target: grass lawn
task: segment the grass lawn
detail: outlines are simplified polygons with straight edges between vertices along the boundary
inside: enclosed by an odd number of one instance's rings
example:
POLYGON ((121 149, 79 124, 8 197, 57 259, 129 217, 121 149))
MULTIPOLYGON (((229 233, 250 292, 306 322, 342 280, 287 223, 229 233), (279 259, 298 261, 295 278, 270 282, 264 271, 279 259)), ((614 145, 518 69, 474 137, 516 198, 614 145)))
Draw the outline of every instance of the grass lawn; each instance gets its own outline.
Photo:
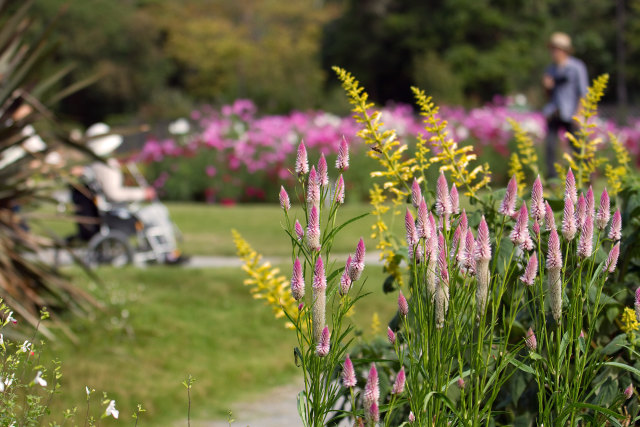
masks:
MULTIPOLYGON (((173 220, 183 233, 184 240, 181 246, 185 253, 199 255, 235 256, 235 248, 231 235, 231 229, 235 228, 246 238, 257 251, 267 256, 280 256, 289 254, 289 240, 281 226, 284 222, 284 215, 279 205, 271 204, 242 205, 230 206, 210 205, 199 203, 174 203, 167 204, 173 220)), ((367 247, 371 249, 375 248, 375 242, 370 237, 374 217, 368 216, 345 227, 335 240, 333 252, 343 254, 353 252, 360 237, 364 237, 367 247)), ((343 223, 351 218, 370 211, 369 204, 354 204, 344 205, 338 212, 337 224, 343 223)), ((42 224, 62 236, 73 233, 74 224, 67 220, 48 219, 42 224)), ((294 207, 291 212, 291 217, 302 218, 303 213, 300 208, 294 207)), ((401 234, 403 226, 399 220, 395 227, 401 234)), ((303 226, 307 223, 301 219, 303 226)))
MULTIPOLYGON (((85 384, 96 389, 99 397, 104 390, 117 400, 123 421, 128 419, 139 402, 149 411, 142 415, 141 425, 168 425, 172 421, 186 417, 187 404, 186 391, 181 383, 189 373, 196 379, 192 392, 192 415, 197 419, 224 418, 224 414, 234 400, 249 398, 270 387, 288 382, 300 373, 293 363, 292 350, 295 343, 294 333, 283 328, 283 321, 274 318, 270 309, 251 297, 242 283, 245 274, 237 268, 189 269, 155 266, 145 269, 102 269, 97 272, 105 284, 96 286, 81 273, 72 269, 77 284, 88 289, 110 306, 105 313, 97 313, 94 319, 69 319, 71 326, 77 334, 81 344, 76 346, 62 341, 50 344, 40 360, 61 359, 63 368, 63 391, 54 401, 53 414, 60 414, 63 409, 78 406, 82 413, 85 403, 85 384)), ((369 279, 365 291, 374 292, 357 306, 352 321, 370 337, 372 314, 377 311, 383 325, 395 312, 395 296, 384 296, 381 292, 382 275, 378 266, 364 270, 369 279)), ((100 398, 96 398, 92 404, 99 405, 100 398)), ((386 328, 381 327, 379 333, 384 334, 386 328)))

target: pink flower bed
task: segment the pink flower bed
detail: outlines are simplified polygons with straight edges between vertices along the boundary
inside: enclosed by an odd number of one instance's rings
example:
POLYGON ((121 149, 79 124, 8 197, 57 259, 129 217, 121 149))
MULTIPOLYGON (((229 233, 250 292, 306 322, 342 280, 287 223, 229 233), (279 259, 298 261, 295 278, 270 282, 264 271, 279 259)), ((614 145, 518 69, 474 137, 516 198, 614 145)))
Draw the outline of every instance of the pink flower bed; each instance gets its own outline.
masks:
MULTIPOLYGON (((298 143, 302 138, 313 157, 323 153, 327 156, 335 156, 342 138, 346 138, 355 154, 364 148, 357 135, 358 128, 352 117, 342 117, 320 111, 303 112, 295 111, 285 115, 259 116, 255 105, 249 100, 240 99, 219 109, 208 107, 192 112, 191 121, 197 130, 191 134, 167 138, 150 138, 134 159, 151 165, 163 163, 170 159, 191 162, 198 168, 197 173, 212 181, 223 179, 227 185, 241 186, 249 198, 262 197, 265 189, 259 180, 274 180, 291 178, 288 168, 298 143), (243 181, 260 175, 260 179, 251 183, 243 181), (201 165, 203 156, 208 159, 208 163, 201 165), (247 177, 239 183, 240 175, 247 177)), ((458 141, 473 143, 479 153, 488 146, 502 156, 508 156, 512 131, 506 119, 512 118, 520 123, 538 143, 544 140, 546 129, 544 117, 538 112, 525 111, 502 97, 483 107, 466 110, 460 107, 442 107, 440 114, 447 120, 449 133, 458 141)), ((396 129, 401 140, 412 145, 417 135, 424 132, 422 124, 412 107, 405 105, 390 105, 382 109, 382 120, 386 127, 396 129)), ((617 127, 613 121, 600 121, 598 128, 601 133, 613 132, 617 134, 635 158, 640 158, 640 119, 634 119, 628 127, 617 127)), ((152 179, 159 189, 175 176, 165 169, 154 174, 151 166, 152 179)), ((209 194, 217 194, 214 184, 207 189, 209 194)))

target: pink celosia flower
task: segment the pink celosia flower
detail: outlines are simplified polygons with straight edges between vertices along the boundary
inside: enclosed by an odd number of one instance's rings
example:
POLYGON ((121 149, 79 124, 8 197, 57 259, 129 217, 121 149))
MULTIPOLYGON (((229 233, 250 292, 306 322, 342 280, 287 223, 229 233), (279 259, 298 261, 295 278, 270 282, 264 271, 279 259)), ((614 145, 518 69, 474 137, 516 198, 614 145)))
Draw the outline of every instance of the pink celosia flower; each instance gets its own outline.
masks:
POLYGON ((489 262, 491 258, 490 236, 487 224, 483 215, 478 227, 477 238, 475 244, 475 255, 476 267, 475 265, 477 284, 476 294, 477 312, 478 319, 481 317, 485 310, 488 294, 488 290, 490 278, 489 262))
POLYGON ((512 176, 508 184, 505 195, 502 201, 498 212, 505 216, 512 217, 515 215, 515 210, 517 198, 517 181, 515 176, 512 176))
POLYGON ((319 182, 315 167, 313 165, 310 172, 308 176, 307 191, 307 201, 310 206, 319 206, 320 198, 320 193, 319 182))
POLYGON ((283 186, 281 186, 281 189, 279 195, 279 199, 281 207, 286 211, 288 211, 291 207, 289 196, 283 186))
POLYGON ((630 399, 633 395, 634 391, 633 385, 630 383, 626 389, 625 387, 624 394, 626 398, 626 399, 630 399))
POLYGON ((294 226, 295 233, 298 240, 298 241, 302 241, 302 240, 304 237, 304 230, 302 226, 298 220, 296 219, 294 226))
POLYGON ((326 294, 326 287, 327 285, 325 271, 321 255, 319 256, 314 267, 313 282, 313 296, 312 319, 314 342, 319 343, 322 338, 323 331, 325 324, 326 294))
POLYGON ((465 249, 465 253, 463 259, 463 272, 470 274, 475 274, 475 267, 476 263, 475 260, 475 242, 472 230, 469 228, 466 235, 465 249))
POLYGON ((342 171, 348 169, 349 165, 349 150, 348 145, 344 135, 339 147, 335 167, 342 171))
POLYGON ((465 387, 465 382, 463 378, 459 378, 457 381, 457 384, 460 389, 464 389, 465 387))
POLYGON ((402 292, 402 291, 399 292, 398 301, 398 310, 401 316, 407 317, 409 310, 407 301, 402 292))
POLYGON ((463 237, 466 236, 466 233, 468 229, 468 221, 465 209, 462 209, 462 210, 459 221, 459 225, 460 225, 463 237))
POLYGON ((448 186, 446 179, 443 173, 441 173, 437 181, 436 202, 435 206, 437 215, 441 217, 444 217, 452 213, 451 204, 448 186))
POLYGON ((429 213, 424 198, 420 202, 418 207, 417 226, 417 231, 419 238, 428 239, 431 235, 430 225, 428 217, 429 213))
POLYGON ((532 329, 531 327, 527 330, 525 338, 525 344, 527 348, 531 351, 535 351, 537 347, 537 340, 535 334, 532 329))
POLYGON ((444 236, 443 238, 438 258, 437 269, 437 287, 435 295, 435 320, 437 328, 442 328, 444 325, 445 316, 448 309, 449 293, 449 276, 447 262, 447 250, 444 244, 444 236))
POLYGON ((551 230, 548 240, 548 248, 546 264, 548 270, 562 269, 562 256, 560 248, 560 241, 558 236, 557 231, 551 230))
POLYGON ((323 153, 321 155, 318 161, 317 170, 317 178, 320 185, 326 187, 329 183, 327 162, 323 153))
POLYGON ((635 310, 636 316, 637 321, 640 322, 640 287, 636 289, 635 296, 634 306, 635 310))
POLYGON ((524 249, 529 240, 531 240, 529 233, 528 226, 528 213, 527 208, 525 203, 523 203, 520 209, 516 223, 510 235, 510 239, 514 245, 517 245, 524 249))
POLYGON ((583 194, 581 193, 578 200, 577 204, 576 213, 576 218, 577 228, 582 231, 587 214, 587 206, 586 201, 583 194))
POLYGON ((364 268, 365 248, 364 239, 360 238, 351 264, 350 271, 350 277, 353 282, 357 281, 359 279, 364 268))
POLYGON ((617 242, 610 251, 607 259, 604 266, 604 270, 609 273, 613 273, 615 270, 619 256, 620 246, 620 242, 617 242))
POLYGON ((460 242, 462 234, 462 230, 460 225, 458 225, 455 230, 452 239, 451 246, 451 250, 449 256, 453 258, 454 257, 455 257, 461 245, 460 242))
POLYGON ((316 354, 320 357, 324 357, 328 355, 330 350, 330 332, 327 326, 325 326, 322 331, 320 339, 317 344, 316 349, 316 354))
POLYGON ((475 257, 476 261, 482 260, 483 261, 489 261, 491 258, 491 254, 490 237, 488 227, 483 215, 481 221, 478 227, 478 232, 476 243, 476 248, 475 257))
POLYGON ((417 244, 419 240, 416 228, 414 219, 409 209, 407 207, 405 218, 406 240, 409 247, 411 247, 417 244))
POLYGON ((343 365, 342 376, 342 381, 344 388, 348 388, 356 386, 357 383, 355 371, 352 362, 347 354, 343 365))
POLYGON ((612 218, 612 219, 608 236, 612 241, 617 241, 621 239, 621 226, 622 228, 621 214, 619 209, 617 209, 612 218))
POLYGON ((427 251, 429 257, 435 259, 438 253, 438 243, 437 228, 436 224, 435 219, 432 213, 429 213, 429 227, 431 238, 427 242, 427 251))
POLYGON ((584 222, 581 232, 578 244, 578 248, 577 252, 579 257, 584 258, 590 257, 593 251, 593 216, 587 215, 584 222))
POLYGON ((553 317, 559 324, 562 314, 562 283, 561 279, 562 257, 560 247, 560 243, 557 231, 553 230, 550 233, 548 241, 547 267, 549 279, 549 291, 550 305, 553 317))
POLYGON ((414 423, 415 421, 415 416, 411 410, 409 415, 408 418, 409 423, 414 423))
POLYGON ((545 213, 545 203, 543 195, 543 187, 541 182, 539 174, 534 182, 532 189, 531 198, 531 215, 534 221, 539 224, 544 219, 545 213))
POLYGON ((303 297, 305 293, 305 286, 303 273, 301 264, 299 259, 297 257, 294 262, 292 275, 291 282, 291 290, 293 298, 297 301, 303 297))
POLYGON ((540 227, 539 222, 534 220, 533 224, 532 229, 534 236, 539 236, 540 232, 540 227))
POLYGON ((586 212, 588 216, 594 217, 595 215, 595 200, 593 191, 592 186, 590 186, 585 197, 586 207, 586 212))
POLYGON ((307 234, 307 241, 308 245, 311 250, 320 251, 321 247, 320 240, 320 227, 318 210, 315 205, 311 207, 309 215, 306 236, 307 234))
POLYGON ((562 224, 562 233, 565 239, 569 240, 573 240, 577 232, 577 226, 574 208, 574 205, 570 198, 565 198, 564 203, 564 208, 562 224))
POLYGON ((340 175, 337 181, 336 181, 334 193, 335 195, 335 201, 340 204, 344 204, 345 196, 345 189, 344 180, 342 174, 340 174, 340 175))
POLYGON ((379 408, 377 403, 373 402, 368 408, 366 413, 366 417, 367 423, 376 425, 375 424, 379 422, 379 408))
POLYGON ((524 273, 520 278, 526 285, 531 286, 533 285, 537 275, 538 267, 538 263, 537 254, 535 251, 530 255, 529 260, 524 273))
POLYGON ((422 199, 422 195, 420 186, 417 180, 414 178, 411 189, 411 199, 413 207, 417 209, 422 199))
POLYGON ((455 183, 454 183, 451 188, 450 193, 450 198, 451 210, 453 214, 457 214, 460 213, 459 199, 459 195, 455 183))
POLYGON ((564 193, 565 200, 568 199, 575 205, 578 199, 575 178, 571 168, 569 168, 566 178, 565 187, 565 195, 564 193))
POLYGON ((388 340, 391 345, 394 345, 396 341, 396 335, 390 327, 388 327, 387 332, 388 340))
POLYGON ((351 267, 352 259, 351 255, 349 255, 346 262, 344 271, 341 277, 340 282, 340 295, 346 295, 349 291, 352 285, 352 281, 349 274, 351 267))
POLYGON ((545 227, 546 231, 551 231, 552 229, 556 229, 554 214, 552 209, 548 202, 545 202, 545 227))
POLYGON ((604 230, 609 221, 610 217, 610 201, 608 193, 605 187, 601 195, 599 209, 597 214, 595 224, 599 230, 604 230))
POLYGON ((378 373, 375 364, 372 364, 369 373, 365 387, 364 396, 365 408, 379 401, 380 394, 379 385, 378 373))
POLYGON ((443 245, 440 250, 438 258, 438 268, 439 278, 441 283, 448 286, 449 282, 448 264, 447 263, 448 256, 447 251, 445 246, 443 245))
POLYGON ((300 303, 298 306, 298 311, 301 312, 304 306, 304 303, 300 303))
POLYGON ((402 394, 404 390, 405 382, 406 378, 405 373, 404 366, 402 366, 400 371, 397 374, 392 389, 391 394, 396 394, 394 395, 402 394))
POLYGON ((306 148, 302 140, 298 148, 296 160, 295 165, 295 172, 299 175, 306 175, 309 171, 306 148))

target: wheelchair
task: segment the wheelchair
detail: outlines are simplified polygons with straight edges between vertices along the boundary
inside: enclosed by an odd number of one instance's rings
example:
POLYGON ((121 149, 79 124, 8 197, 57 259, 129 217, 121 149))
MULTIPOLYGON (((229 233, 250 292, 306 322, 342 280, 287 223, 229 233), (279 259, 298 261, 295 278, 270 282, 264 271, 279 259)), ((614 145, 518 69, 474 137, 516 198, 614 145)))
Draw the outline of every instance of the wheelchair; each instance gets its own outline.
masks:
MULTIPOLYGON (((73 251, 74 255, 87 266, 91 268, 101 265, 122 266, 130 264, 163 263, 172 249, 166 240, 161 229, 144 223, 138 216, 135 209, 129 204, 117 204, 108 202, 102 193, 98 183, 89 177, 85 177, 82 181, 71 186, 71 197, 77 222, 77 232, 65 238, 66 247, 73 251)), ((56 252, 56 264, 59 260, 59 254, 56 252)), ((174 232, 179 233, 174 223, 174 232)))

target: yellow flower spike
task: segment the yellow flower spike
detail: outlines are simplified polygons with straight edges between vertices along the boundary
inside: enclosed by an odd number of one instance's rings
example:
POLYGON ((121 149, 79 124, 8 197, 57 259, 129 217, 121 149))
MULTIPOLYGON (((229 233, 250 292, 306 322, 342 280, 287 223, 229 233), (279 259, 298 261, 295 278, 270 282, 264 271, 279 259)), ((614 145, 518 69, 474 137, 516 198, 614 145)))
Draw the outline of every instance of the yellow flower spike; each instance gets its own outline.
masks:
MULTIPOLYGON (((285 317, 283 309, 292 315, 297 314, 297 304, 289 291, 289 282, 285 276, 279 275, 281 271, 277 268, 272 268, 269 262, 260 263, 261 255, 254 251, 249 244, 236 230, 232 230, 233 239, 237 249, 237 255, 244 262, 242 269, 250 277, 244 280, 243 285, 251 287, 250 292, 253 298, 264 300, 266 305, 270 306, 274 313, 276 319, 285 317)), ((294 325, 287 321, 284 326, 289 329, 295 329, 294 325)))
POLYGON ((623 312, 621 315, 621 327, 620 325, 621 330, 627 333, 634 331, 638 331, 640 328, 640 323, 637 321, 634 308, 625 307, 623 312))
POLYGON ((507 122, 510 124, 514 131, 514 137, 516 141, 516 151, 518 154, 522 165, 526 167, 531 171, 533 176, 538 175, 539 174, 538 161, 538 157, 534 145, 533 140, 520 124, 511 118, 507 118, 507 122))
POLYGON ((378 313, 374 312, 372 316, 371 327, 371 329, 373 334, 378 334, 380 331, 380 324, 381 324, 378 313))

